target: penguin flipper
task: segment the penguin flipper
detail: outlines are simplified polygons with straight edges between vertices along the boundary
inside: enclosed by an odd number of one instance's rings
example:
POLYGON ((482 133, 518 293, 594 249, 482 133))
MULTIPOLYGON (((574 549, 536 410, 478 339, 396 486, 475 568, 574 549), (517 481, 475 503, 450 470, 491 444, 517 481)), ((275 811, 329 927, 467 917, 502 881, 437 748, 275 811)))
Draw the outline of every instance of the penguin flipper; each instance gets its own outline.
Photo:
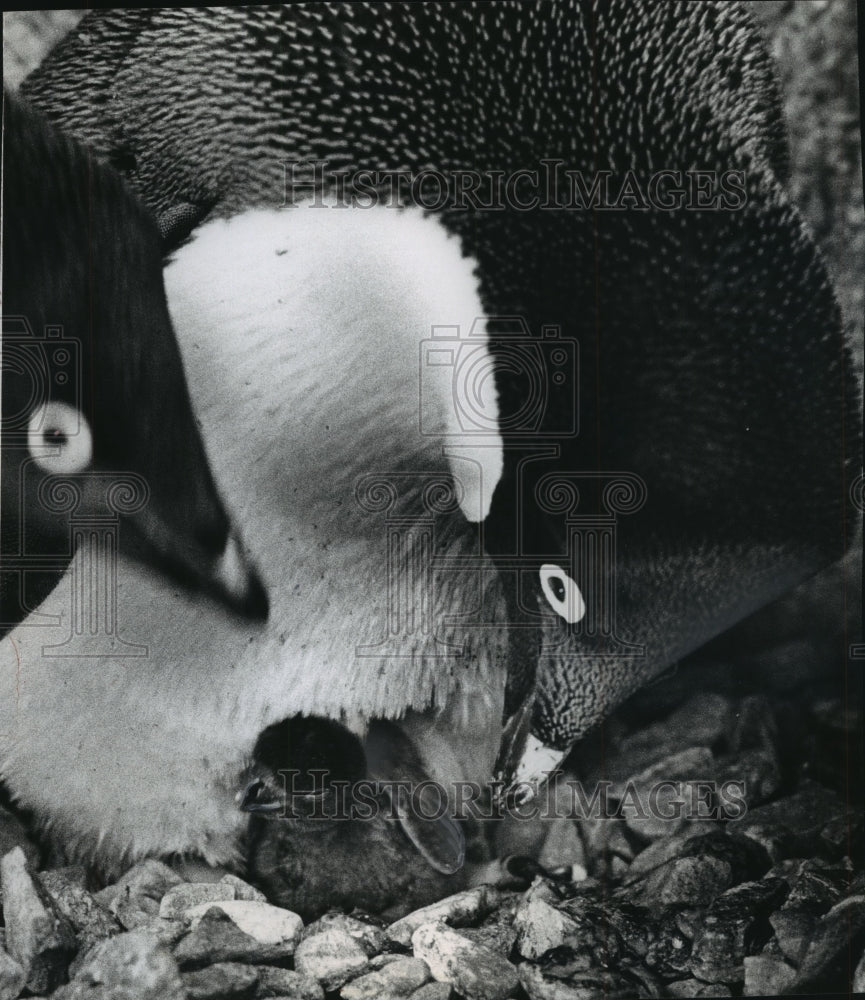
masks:
POLYGON ((381 791, 406 836, 431 867, 444 874, 453 874, 461 869, 465 861, 466 843, 462 828, 447 812, 446 792, 431 780, 414 744, 394 723, 377 719, 371 724, 365 747, 370 773, 381 785, 381 791))

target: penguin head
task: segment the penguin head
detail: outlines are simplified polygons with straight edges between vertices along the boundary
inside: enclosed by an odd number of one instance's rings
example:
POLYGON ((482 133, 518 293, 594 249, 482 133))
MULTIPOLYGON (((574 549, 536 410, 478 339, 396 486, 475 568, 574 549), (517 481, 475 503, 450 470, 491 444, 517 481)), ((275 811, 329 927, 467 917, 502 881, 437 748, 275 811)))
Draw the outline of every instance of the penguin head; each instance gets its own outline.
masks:
POLYGON ((511 662, 499 776, 524 791, 560 765, 572 746, 641 686, 844 554, 839 524, 853 523, 841 477, 855 474, 858 437, 850 417, 857 405, 838 309, 817 251, 779 183, 757 168, 747 174, 748 202, 737 212, 627 213, 605 218, 598 238, 601 267, 592 311, 578 333, 583 376, 579 386, 580 435, 570 440, 543 440, 552 455, 506 469, 492 504, 486 539, 495 546, 509 607, 511 662), (668 272, 669 246, 677 259, 674 282, 668 272))
POLYGON ((3 622, 21 618, 53 587, 71 557, 70 519, 118 520, 120 548, 196 589, 208 591, 240 613, 263 618, 268 607, 264 589, 246 556, 216 487, 190 400, 162 282, 162 251, 156 226, 116 173, 75 142, 57 133, 20 101, 4 95, 4 207, 3 516, 4 556, 23 556, 19 572, 3 573, 3 622))

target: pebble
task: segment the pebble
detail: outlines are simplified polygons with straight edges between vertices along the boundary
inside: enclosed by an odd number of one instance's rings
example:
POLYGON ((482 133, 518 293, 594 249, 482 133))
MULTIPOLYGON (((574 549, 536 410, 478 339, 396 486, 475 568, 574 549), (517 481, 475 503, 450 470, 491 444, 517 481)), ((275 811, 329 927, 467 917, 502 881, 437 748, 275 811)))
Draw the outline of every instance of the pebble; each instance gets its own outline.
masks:
MULTIPOLYGON (((646 840, 659 839, 677 831, 686 822, 684 813, 690 810, 691 798, 690 783, 710 780, 715 769, 712 751, 705 746, 693 746, 665 757, 634 775, 626 782, 615 785, 610 794, 622 800, 621 813, 628 828, 646 840)), ((706 804, 707 815, 698 818, 709 818, 706 804)))
POLYGON ((288 996, 295 1000, 324 1000, 324 991, 317 981, 296 971, 276 967, 264 966, 257 967, 259 980, 256 998, 272 998, 288 996))
POLYGON ((167 948, 149 934, 134 931, 121 934, 98 943, 90 952, 74 980, 53 995, 52 1000, 186 1000, 187 995, 175 962, 167 948))
POLYGON ((182 981, 187 993, 188 1000, 250 1000, 255 997, 259 979, 258 972, 252 967, 237 963, 218 963, 205 968, 182 974, 182 981))
POLYGON ((340 995, 344 1000, 378 1000, 378 998, 399 998, 408 997, 431 979, 430 970, 426 963, 415 958, 403 957, 388 964, 383 969, 360 976, 341 988, 340 995))
POLYGON ((337 928, 343 930, 360 943, 370 957, 383 951, 387 944, 388 938, 385 929, 380 925, 369 920, 365 920, 338 912, 332 912, 326 914, 302 930, 302 938, 308 937, 322 930, 337 928))
POLYGON ((292 953, 303 928, 302 918, 291 911, 274 906, 265 902, 237 900, 199 903, 182 912, 183 916, 191 921, 191 928, 195 929, 207 913, 216 910, 225 914, 233 921, 235 925, 261 945, 278 947, 282 953, 288 956, 292 953))
POLYGON ((731 866, 725 861, 709 856, 675 858, 650 872, 632 896, 635 902, 657 909, 666 905, 676 904, 686 906, 709 904, 732 885, 731 866))
POLYGON ((514 921, 518 949, 522 956, 529 959, 537 959, 550 950, 576 940, 579 930, 577 923, 557 909, 547 900, 536 892, 530 895, 517 909, 514 921))
POLYGON ((200 882, 198 883, 183 883, 168 890, 161 900, 158 913, 162 919, 178 919, 193 908, 202 904, 235 900, 235 888, 229 884, 200 882))
POLYGON ((219 880, 220 884, 225 884, 233 887, 235 891, 235 899, 244 901, 267 902, 267 898, 264 893, 242 879, 229 873, 222 876, 219 880))
POLYGON ((818 918, 806 907, 790 907, 786 905, 771 915, 768 920, 774 931, 779 948, 784 956, 796 966, 800 964, 814 931, 818 918))
POLYGON ((668 996, 674 998, 682 998, 682 1000, 690 1000, 690 998, 724 998, 732 996, 731 990, 723 984, 714 984, 704 983, 692 978, 667 983, 665 988, 668 996))
POLYGON ((412 935, 412 944, 415 957, 427 963, 435 980, 449 983, 468 1000, 506 1000, 517 988, 519 980, 516 970, 502 955, 488 948, 478 945, 441 923, 428 923, 419 927, 412 935))
POLYGON ((457 927, 479 923, 498 905, 502 897, 500 891, 490 885, 482 885, 450 896, 438 902, 414 911, 389 926, 386 932, 388 937, 397 944, 407 947, 411 942, 414 931, 422 925, 439 921, 457 927))
POLYGON ((759 882, 744 883, 729 890, 714 901, 705 916, 702 932, 693 945, 691 971, 696 978, 709 982, 741 983, 744 978, 743 961, 746 955, 746 941, 750 928, 761 919, 766 919, 783 901, 789 889, 782 879, 766 879, 759 882))
POLYGON ((16 1000, 24 986, 26 978, 26 971, 16 960, 12 958, 4 948, 0 946, 0 1000, 16 1000))
POLYGON ((625 883, 627 884, 635 881, 653 869, 681 855, 683 845, 688 840, 716 830, 715 821, 698 821, 685 823, 679 832, 654 840, 635 856, 629 867, 625 883))
POLYGON ((829 983, 836 980, 840 974, 846 982, 851 962, 851 949, 865 947, 865 895, 853 895, 839 902, 818 922, 800 965, 796 988, 801 992, 827 991, 829 983))
MULTIPOLYGON (((0 806, 0 857, 4 856, 18 846, 22 849, 29 864, 35 868, 39 860, 39 851, 28 836, 25 826, 17 816, 0 806)), ((2 885, 0 885, 0 903, 2 903, 2 885)))
POLYGON ((174 949, 174 954, 182 970, 188 970, 219 962, 247 962, 253 964, 278 964, 288 960, 294 951, 294 941, 275 944, 263 944, 237 926, 228 914, 216 905, 212 905, 192 930, 181 939, 174 949))
POLYGON ((821 833, 828 821, 844 814, 843 804, 835 793, 811 781, 805 781, 801 789, 793 795, 750 810, 743 819, 737 822, 737 830, 761 844, 773 861, 796 856, 811 856, 819 847, 821 833))
POLYGON ((450 985, 446 983, 431 982, 414 991, 410 996, 410 1000, 450 1000, 452 993, 450 985))
POLYGON ((368 969, 368 958, 366 950, 360 942, 345 930, 338 927, 330 927, 322 930, 300 941, 294 955, 295 969, 303 975, 319 981, 327 992, 338 989, 350 980, 368 969))
POLYGON ((74 956, 77 944, 72 926, 57 908, 50 896, 31 876, 24 851, 17 845, 0 860, 0 879, 3 889, 3 912, 6 932, 5 939, 5 950, 25 971, 27 988, 32 993, 47 993, 65 981, 69 963, 74 956))
POLYGON ((146 859, 132 867, 112 885, 95 894, 96 901, 115 912, 113 904, 122 896, 138 896, 145 897, 158 904, 166 892, 171 888, 182 883, 182 879, 172 868, 155 859, 146 859))
POLYGON ((743 996, 760 996, 783 995, 788 993, 797 979, 796 970, 783 960, 763 955, 745 957, 744 962, 744 977, 743 996))
POLYGON ((94 897, 83 885, 83 869, 72 868, 55 870, 39 873, 37 878, 53 900, 58 909, 69 921, 75 932, 80 952, 85 951, 99 941, 122 932, 123 928, 118 919, 99 904, 94 897))

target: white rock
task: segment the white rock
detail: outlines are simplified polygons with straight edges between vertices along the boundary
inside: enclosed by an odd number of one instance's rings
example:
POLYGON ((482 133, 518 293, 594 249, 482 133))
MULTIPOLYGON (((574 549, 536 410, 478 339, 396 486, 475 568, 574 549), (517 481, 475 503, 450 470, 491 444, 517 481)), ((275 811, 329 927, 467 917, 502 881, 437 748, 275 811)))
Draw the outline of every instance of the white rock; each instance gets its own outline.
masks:
POLYGON ((442 924, 423 924, 411 937, 415 957, 426 962, 436 980, 449 983, 468 1000, 506 1000, 518 989, 519 981, 516 970, 504 956, 489 948, 479 945, 442 924))
POLYGON ((0 947, 0 1000, 16 1000, 24 986, 26 975, 25 969, 7 953, 4 948, 0 947))
POLYGON ((283 945, 296 942, 303 927, 302 919, 295 913, 264 902, 249 900, 226 900, 213 903, 203 902, 184 911, 183 916, 190 920, 192 929, 196 928, 207 911, 215 908, 222 911, 233 921, 238 928, 262 945, 283 945))
POLYGON ((222 883, 202 883, 183 883, 168 890, 162 898, 159 908, 159 916, 164 919, 176 919, 197 905, 213 902, 232 901, 236 898, 234 886, 222 883))

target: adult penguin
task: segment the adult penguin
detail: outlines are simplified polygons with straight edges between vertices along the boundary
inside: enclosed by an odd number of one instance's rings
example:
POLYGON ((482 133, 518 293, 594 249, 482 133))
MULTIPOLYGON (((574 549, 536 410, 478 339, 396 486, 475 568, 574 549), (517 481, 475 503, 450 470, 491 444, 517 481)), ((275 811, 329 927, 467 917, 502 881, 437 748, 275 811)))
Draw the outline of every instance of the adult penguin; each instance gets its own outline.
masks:
MULTIPOLYGON (((821 260, 785 190, 786 152, 771 64, 745 7, 737 4, 560 3, 307 4, 287 7, 109 13, 88 18, 26 85, 33 99, 123 169, 168 230, 178 235, 209 215, 231 217, 255 205, 290 203, 319 189, 373 200, 422 200, 459 240, 488 316, 522 318, 489 324, 506 468, 484 527, 505 584, 514 649, 506 712, 525 723, 511 757, 514 773, 530 777, 559 759, 575 739, 657 672, 842 554, 848 488, 858 462, 857 396, 838 312, 821 260)), ((468 430, 489 430, 483 405, 468 430)))

